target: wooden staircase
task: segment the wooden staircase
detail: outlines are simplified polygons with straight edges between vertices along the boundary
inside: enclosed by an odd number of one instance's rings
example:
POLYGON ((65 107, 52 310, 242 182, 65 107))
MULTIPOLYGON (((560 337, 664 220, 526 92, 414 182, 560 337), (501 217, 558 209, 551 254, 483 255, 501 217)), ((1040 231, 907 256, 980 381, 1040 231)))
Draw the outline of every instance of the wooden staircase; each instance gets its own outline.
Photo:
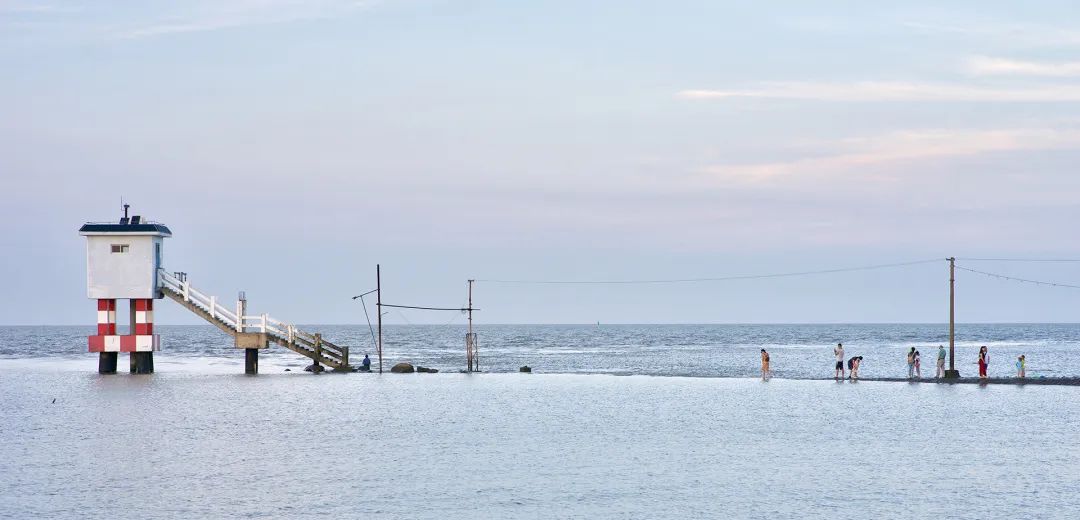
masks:
POLYGON ((238 301, 234 311, 219 304, 216 297, 206 295, 191 287, 189 282, 170 275, 162 269, 159 273, 159 289, 168 297, 236 339, 238 347, 241 339, 249 340, 255 337, 259 343, 265 343, 258 348, 266 348, 270 342, 277 344, 311 359, 317 364, 325 365, 337 371, 350 371, 348 347, 339 346, 322 338, 321 334, 302 331, 293 325, 274 320, 265 314, 257 316, 243 316, 244 304, 238 301))

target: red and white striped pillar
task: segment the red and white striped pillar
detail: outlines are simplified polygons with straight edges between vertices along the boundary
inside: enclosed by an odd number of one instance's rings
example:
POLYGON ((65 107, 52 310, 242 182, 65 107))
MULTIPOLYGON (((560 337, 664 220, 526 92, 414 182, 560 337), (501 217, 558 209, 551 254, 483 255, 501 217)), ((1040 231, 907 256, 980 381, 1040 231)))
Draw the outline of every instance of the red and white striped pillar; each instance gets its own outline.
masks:
POLYGON ((116 299, 97 299, 98 314, 97 323, 97 334, 89 337, 89 352, 99 352, 99 372, 104 374, 115 373, 119 346, 119 338, 116 334, 116 299))
POLYGON ((89 337, 89 352, 119 352, 119 338, 116 334, 116 299, 98 299, 98 305, 97 334, 89 337))
POLYGON ((133 326, 129 336, 120 336, 120 352, 151 352, 160 350, 160 336, 153 333, 153 299, 148 299, 131 299, 132 324, 133 326))
POLYGON ((116 299, 98 299, 98 323, 97 334, 89 337, 89 351, 112 355, 110 360, 103 357, 102 366, 109 366, 111 370, 106 369, 103 373, 115 372, 115 353, 126 352, 135 354, 133 361, 139 374, 153 372, 152 352, 160 350, 160 336, 153 333, 153 299, 130 299, 131 321, 131 329, 127 335, 117 335, 116 324, 116 299))
POLYGON ((116 299, 98 299, 98 324, 97 335, 116 335, 116 299))

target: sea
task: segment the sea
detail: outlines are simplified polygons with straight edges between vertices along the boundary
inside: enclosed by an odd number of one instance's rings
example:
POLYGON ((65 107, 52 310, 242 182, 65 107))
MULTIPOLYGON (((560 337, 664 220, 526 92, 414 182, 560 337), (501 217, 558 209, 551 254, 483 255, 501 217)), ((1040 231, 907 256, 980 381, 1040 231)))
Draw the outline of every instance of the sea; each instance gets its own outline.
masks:
MULTIPOLYGON (((385 518, 389 519, 564 518, 972 518, 1078 518, 1080 508, 1080 386, 833 381, 833 346, 842 341, 849 356, 863 355, 863 378, 901 378, 907 376, 906 353, 915 346, 924 356, 923 378, 932 379, 937 347, 947 343, 947 327, 937 324, 779 325, 489 325, 477 326, 481 373, 466 373, 462 327, 393 325, 384 328, 384 367, 403 361, 440 370, 438 374, 308 373, 308 360, 276 346, 261 354, 259 375, 243 375, 243 355, 222 332, 208 326, 158 326, 164 349, 155 355, 155 374, 96 374, 97 358, 85 350, 92 327, 0 327, 0 518, 385 518), (766 382, 759 377, 759 350, 769 350, 774 376, 766 382)), ((956 365, 963 376, 973 376, 978 347, 988 346, 991 377, 1011 378, 1017 355, 1027 356, 1029 378, 1052 380, 1080 377, 1080 324, 965 324, 957 326, 956 365)), ((367 352, 379 367, 368 326, 305 326, 350 349, 355 363, 367 352)))

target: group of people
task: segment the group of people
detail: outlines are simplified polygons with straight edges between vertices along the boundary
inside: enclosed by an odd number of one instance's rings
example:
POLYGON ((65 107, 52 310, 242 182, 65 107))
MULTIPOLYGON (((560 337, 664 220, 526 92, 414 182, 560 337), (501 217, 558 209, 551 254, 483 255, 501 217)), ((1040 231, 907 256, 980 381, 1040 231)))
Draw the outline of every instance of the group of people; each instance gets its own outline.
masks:
MULTIPOLYGON (((979 351, 978 363, 979 369, 979 379, 987 379, 987 370, 989 362, 989 356, 987 346, 982 346, 979 351)), ((1026 355, 1021 354, 1017 359, 1015 363, 1016 377, 1021 378, 1026 378, 1026 355)))
POLYGON ((852 357, 847 360, 847 374, 845 377, 845 367, 844 363, 845 353, 842 343, 838 343, 834 349, 834 353, 836 359, 834 379, 838 380, 845 379, 857 380, 859 376, 858 374, 862 359, 862 356, 856 356, 852 357))
MULTIPOLYGON (((838 381, 844 379, 857 380, 859 376, 859 370, 863 356, 854 356, 847 359, 845 368, 845 351, 841 342, 834 348, 835 364, 834 379, 838 381)), ((907 355, 908 379, 921 379, 921 354, 915 347, 911 347, 907 355)), ((980 379, 987 379, 987 371, 989 360, 988 350, 986 346, 982 346, 979 351, 978 362, 978 374, 980 379)), ((947 357, 947 352, 944 346, 940 345, 937 353, 935 378, 944 378, 946 373, 945 364, 947 357)), ((770 365, 770 355, 763 347, 760 351, 761 359, 761 378, 766 381, 771 376, 770 365)), ((1020 355, 1016 362, 1016 374, 1018 378, 1026 378, 1026 355, 1020 355)))

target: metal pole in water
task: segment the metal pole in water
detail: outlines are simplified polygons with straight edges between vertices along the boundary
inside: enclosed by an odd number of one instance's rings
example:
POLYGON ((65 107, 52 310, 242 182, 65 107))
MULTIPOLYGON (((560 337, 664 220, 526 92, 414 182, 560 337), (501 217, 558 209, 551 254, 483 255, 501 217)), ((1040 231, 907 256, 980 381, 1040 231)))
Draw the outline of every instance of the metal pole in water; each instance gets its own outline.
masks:
POLYGON ((468 371, 470 372, 474 371, 475 355, 475 340, 473 335, 472 318, 472 291, 474 280, 470 279, 468 283, 468 332, 466 344, 467 348, 467 355, 468 371))
POLYGON ((376 290, 377 296, 377 307, 378 321, 377 319, 378 335, 377 352, 379 359, 379 374, 383 373, 382 339, 382 322, 381 299, 381 274, 380 265, 377 263, 377 286, 376 290))

